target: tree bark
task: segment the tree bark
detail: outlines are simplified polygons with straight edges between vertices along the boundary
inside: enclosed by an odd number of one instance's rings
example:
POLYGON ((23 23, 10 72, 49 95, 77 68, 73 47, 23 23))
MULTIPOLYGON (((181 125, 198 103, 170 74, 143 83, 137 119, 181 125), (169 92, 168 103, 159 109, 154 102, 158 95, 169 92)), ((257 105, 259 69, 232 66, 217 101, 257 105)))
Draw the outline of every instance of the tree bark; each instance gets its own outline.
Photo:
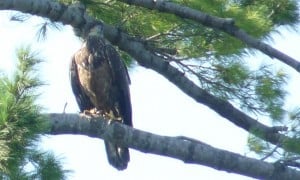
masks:
POLYGON ((190 163, 204 165, 219 170, 235 173, 260 179, 280 180, 285 179, 300 179, 300 172, 296 170, 286 167, 280 164, 274 164, 258 160, 227 151, 216 148, 200 141, 185 137, 176 137, 162 136, 136 129, 117 122, 110 123, 102 118, 90 118, 76 114, 49 114, 49 118, 51 126, 50 134, 78 134, 85 135, 96 138, 100 138, 127 147, 141 151, 145 153, 150 153, 169 157, 181 160, 186 163, 190 163))

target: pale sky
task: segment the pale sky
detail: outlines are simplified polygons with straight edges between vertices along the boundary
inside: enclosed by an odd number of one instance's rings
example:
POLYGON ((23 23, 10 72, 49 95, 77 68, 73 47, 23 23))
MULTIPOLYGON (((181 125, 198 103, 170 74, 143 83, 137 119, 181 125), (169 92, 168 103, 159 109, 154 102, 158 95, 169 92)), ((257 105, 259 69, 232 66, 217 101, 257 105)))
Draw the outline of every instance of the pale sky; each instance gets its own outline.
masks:
MULTIPOLYGON (((246 147, 247 133, 233 125, 227 120, 220 117, 208 108, 197 103, 183 93, 176 87, 161 76, 150 70, 137 66, 130 70, 131 84, 131 92, 133 111, 133 122, 135 128, 147 131, 161 135, 176 136, 182 135, 198 139, 213 146, 234 152, 244 154, 248 152, 246 147)), ((102 140, 82 136, 60 135, 44 137, 40 146, 46 150, 52 151, 64 159, 66 169, 74 170, 70 180, 95 179, 109 179, 113 180, 124 179, 186 179, 210 179, 247 180, 252 178, 246 177, 215 170, 204 166, 187 164, 175 159, 153 155, 131 150, 131 160, 126 171, 117 171, 108 164, 102 140)), ((41 18, 34 18, 23 24, 9 21, 9 13, 2 11, 0 15, 0 69, 8 73, 12 70, 15 63, 15 49, 21 45, 31 44, 34 50, 39 50, 41 56, 46 60, 41 69, 41 77, 50 85, 43 87, 43 93, 39 102, 45 107, 47 112, 63 112, 64 103, 68 103, 66 112, 77 112, 78 108, 70 88, 68 72, 68 67, 72 54, 81 47, 81 42, 74 36, 71 28, 67 26, 61 31, 50 31, 45 41, 37 42, 35 37, 37 24, 41 22, 41 18)), ((276 47, 295 58, 300 59, 300 55, 297 44, 300 40, 300 35, 284 30, 282 36, 274 35, 274 42, 276 47)), ((289 88, 290 95, 288 101, 289 105, 296 105, 300 100, 298 90, 300 79, 297 73, 284 65, 278 63, 277 67, 283 67, 291 73, 289 88)), ((257 65, 263 59, 269 58, 257 52, 257 56, 248 58, 257 65)), ((275 62, 267 59, 267 63, 275 62)))

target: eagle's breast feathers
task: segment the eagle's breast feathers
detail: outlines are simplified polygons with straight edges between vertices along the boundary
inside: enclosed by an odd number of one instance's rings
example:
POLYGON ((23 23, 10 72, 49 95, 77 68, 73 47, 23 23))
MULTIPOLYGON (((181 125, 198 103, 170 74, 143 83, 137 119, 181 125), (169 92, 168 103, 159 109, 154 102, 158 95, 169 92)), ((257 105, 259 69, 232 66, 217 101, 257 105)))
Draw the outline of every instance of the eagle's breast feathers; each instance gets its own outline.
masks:
POLYGON ((112 76, 112 72, 109 66, 109 63, 107 59, 95 56, 89 52, 84 48, 75 54, 75 60, 77 65, 78 75, 79 81, 82 87, 83 92, 86 93, 92 103, 96 109, 106 111, 113 108, 113 104, 115 103, 111 103, 116 101, 113 94, 115 93, 113 81, 112 76), (94 62, 97 61, 97 63, 94 62))

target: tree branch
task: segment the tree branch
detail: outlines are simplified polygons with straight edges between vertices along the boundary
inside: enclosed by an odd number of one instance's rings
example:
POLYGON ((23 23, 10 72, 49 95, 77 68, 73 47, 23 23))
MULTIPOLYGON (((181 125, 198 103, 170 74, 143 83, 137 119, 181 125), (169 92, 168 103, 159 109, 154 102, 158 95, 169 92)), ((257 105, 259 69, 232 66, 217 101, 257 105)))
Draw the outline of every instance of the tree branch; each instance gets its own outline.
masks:
POLYGON ((133 57, 144 67, 152 69, 162 75, 184 92, 196 101, 209 107, 216 112, 221 116, 227 119, 239 127, 259 137, 288 151, 299 153, 300 150, 286 145, 291 143, 286 143, 284 147, 283 142, 292 142, 299 143, 297 139, 293 139, 279 133, 278 127, 270 127, 263 124, 254 119, 236 108, 229 102, 214 96, 202 89, 189 79, 181 72, 178 69, 171 65, 162 58, 156 55, 145 49, 143 44, 126 34, 117 29, 112 26, 104 25, 104 29, 105 37, 109 40, 114 42, 119 48, 128 53, 133 57))
POLYGON ((49 18, 53 21, 58 21, 72 26, 77 29, 77 32, 83 36, 89 32, 90 28, 98 24, 102 24, 104 28, 104 34, 106 38, 121 49, 127 52, 139 62, 143 67, 150 68, 161 74, 173 83, 184 92, 198 102, 209 107, 223 117, 245 130, 255 134, 257 136, 288 151, 299 153, 299 149, 293 147, 292 144, 299 143, 299 139, 293 139, 279 133, 275 128, 269 127, 257 121, 241 111, 235 108, 233 105, 226 101, 218 98, 210 94, 206 91, 200 88, 192 81, 187 78, 184 74, 164 60, 164 59, 152 53, 145 48, 144 45, 127 34, 112 26, 104 24, 101 22, 94 19, 86 14, 84 9, 78 4, 68 6, 49 0, 13 0, 15 1, 7 0, 2 0, 0 3, 0 9, 7 9, 20 11, 22 12, 49 18))
POLYGON ((143 131, 118 123, 111 123, 101 118, 88 118, 75 114, 49 114, 50 120, 52 127, 50 134, 79 134, 102 139, 141 151, 146 153, 150 153, 169 157, 181 160, 186 163, 198 164, 208 166, 215 169, 244 175, 260 179, 300 179, 300 172, 287 167, 281 167, 273 164, 247 157, 227 151, 215 148, 200 141, 182 137, 177 137, 161 136, 143 131))
POLYGON ((267 44, 255 38, 248 34, 243 30, 238 27, 234 24, 234 20, 230 19, 219 18, 188 7, 174 3, 163 0, 155 0, 157 1, 149 0, 119 0, 119 1, 150 9, 155 9, 164 12, 177 15, 177 16, 190 19, 202 24, 203 25, 215 29, 220 30, 240 40, 249 46, 256 49, 273 58, 277 58, 277 59, 293 68, 300 73, 300 62, 293 58, 287 55, 267 44))

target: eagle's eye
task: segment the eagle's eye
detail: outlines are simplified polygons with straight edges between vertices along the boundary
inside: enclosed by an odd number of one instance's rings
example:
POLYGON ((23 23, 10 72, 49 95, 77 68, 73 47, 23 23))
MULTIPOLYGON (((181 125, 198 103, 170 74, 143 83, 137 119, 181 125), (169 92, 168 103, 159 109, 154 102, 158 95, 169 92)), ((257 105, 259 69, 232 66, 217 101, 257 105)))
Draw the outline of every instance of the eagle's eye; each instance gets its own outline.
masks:
POLYGON ((88 62, 84 61, 86 62, 82 62, 81 65, 83 68, 87 69, 89 65, 88 66, 88 62))

